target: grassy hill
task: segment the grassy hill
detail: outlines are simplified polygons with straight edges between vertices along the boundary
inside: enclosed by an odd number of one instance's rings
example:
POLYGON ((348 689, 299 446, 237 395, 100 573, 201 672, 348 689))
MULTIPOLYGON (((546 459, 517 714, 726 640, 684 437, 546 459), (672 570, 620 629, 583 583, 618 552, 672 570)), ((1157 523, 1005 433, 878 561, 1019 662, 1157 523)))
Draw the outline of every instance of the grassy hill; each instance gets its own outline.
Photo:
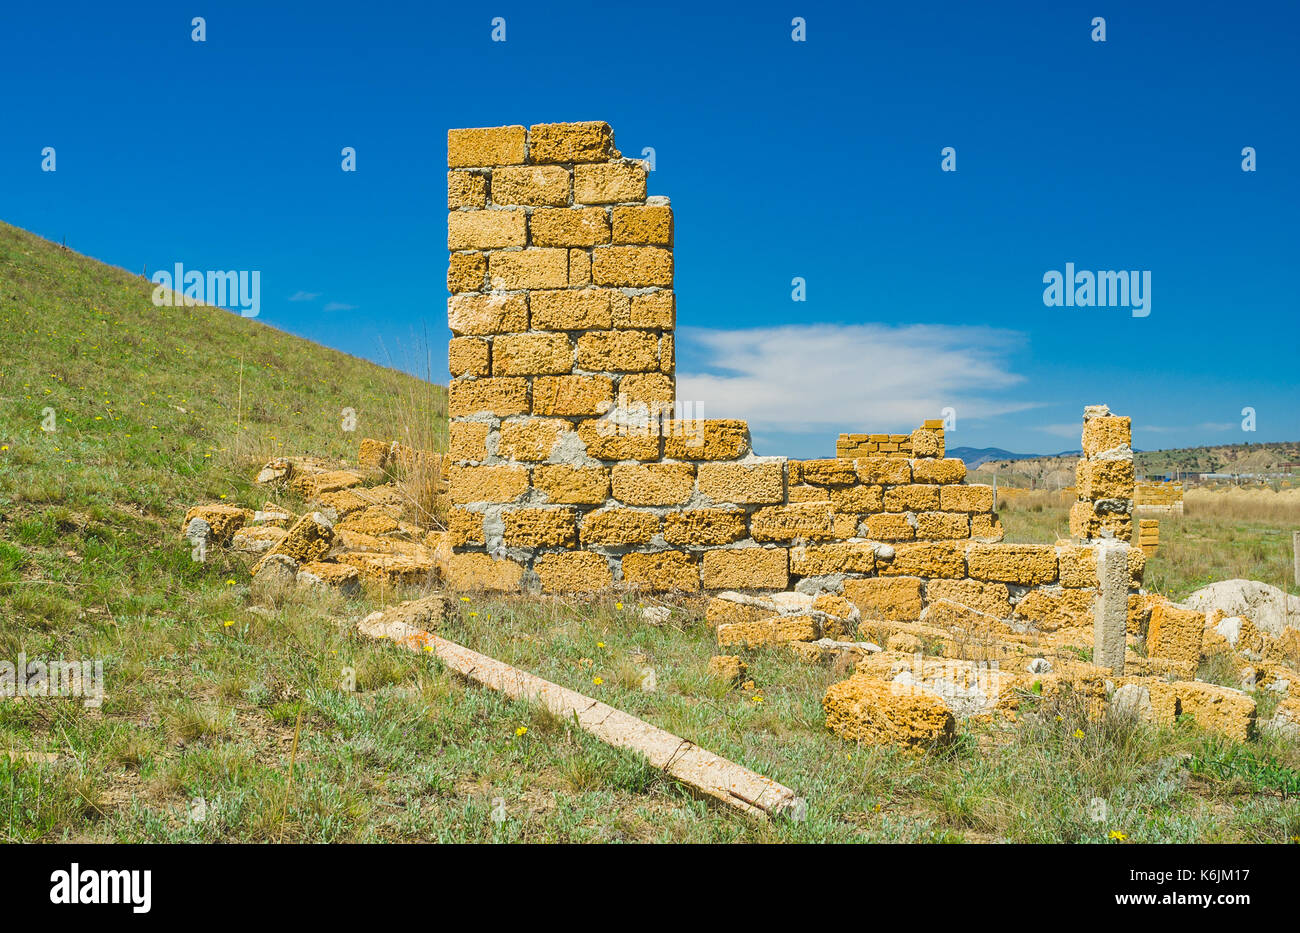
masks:
MULTIPOLYGON (((446 408, 440 388, 211 308, 154 308, 147 282, 0 223, 0 661, 101 659, 106 695, 98 708, 70 698, 0 699, 0 841, 972 841, 1201 841, 1300 840, 1300 802, 1277 791, 1300 780, 1300 752, 1292 747, 1224 748, 1186 722, 1173 729, 1094 727, 1078 708, 1042 708, 1011 736, 971 727, 949 753, 911 760, 888 748, 850 746, 826 732, 820 697, 845 671, 802 663, 782 649, 745 652, 756 687, 734 691, 706 674, 716 646, 697 602, 675 606, 671 625, 648 626, 630 597, 591 600, 475 599, 444 625, 448 637, 624 709, 808 794, 808 821, 760 825, 697 801, 634 755, 609 748, 563 721, 463 683, 433 662, 357 636, 354 623, 381 602, 415 594, 262 590, 248 578, 251 558, 219 548, 197 563, 180 536, 180 518, 189 505, 220 500, 255 507, 272 494, 249 481, 265 458, 278 453, 354 458, 360 436, 403 437, 407 427, 434 424, 446 408), (1228 760, 1252 768, 1230 782, 1179 762, 1228 760), (1109 821, 1091 820, 1088 800, 1109 799, 1109 821), (657 671, 658 691, 641 688, 645 667, 657 671), (345 407, 357 412, 356 432, 341 430, 345 407), (356 691, 340 689, 345 668, 355 669, 356 691), (509 818, 491 818, 498 798, 509 818)), ((1064 513, 1024 518, 1055 527, 1064 513)))
POLYGON ((1149 475, 1161 475, 1176 472, 1257 473, 1288 472, 1282 464, 1300 462, 1300 442, 1280 442, 1276 443, 1248 443, 1179 449, 1140 451, 1135 457, 1138 473, 1149 475))

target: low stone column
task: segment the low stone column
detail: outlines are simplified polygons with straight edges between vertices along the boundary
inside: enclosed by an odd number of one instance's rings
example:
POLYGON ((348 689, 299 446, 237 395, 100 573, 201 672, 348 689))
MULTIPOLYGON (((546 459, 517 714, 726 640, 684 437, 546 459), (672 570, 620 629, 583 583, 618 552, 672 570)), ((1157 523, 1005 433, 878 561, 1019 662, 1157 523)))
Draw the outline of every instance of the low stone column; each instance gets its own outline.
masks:
POLYGON ((1094 664, 1108 669, 1118 675, 1124 672, 1129 584, 1129 547, 1125 544, 1108 542, 1097 545, 1097 571, 1099 590, 1094 611, 1094 664))

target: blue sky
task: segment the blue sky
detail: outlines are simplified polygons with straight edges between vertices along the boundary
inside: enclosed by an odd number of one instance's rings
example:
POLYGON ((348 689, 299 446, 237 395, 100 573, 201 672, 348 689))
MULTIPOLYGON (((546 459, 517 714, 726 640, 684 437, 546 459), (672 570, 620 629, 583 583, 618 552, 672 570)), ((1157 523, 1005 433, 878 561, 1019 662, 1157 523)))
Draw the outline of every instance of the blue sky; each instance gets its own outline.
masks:
POLYGON ((360 356, 422 371, 426 338, 445 381, 445 153, 447 128, 594 119, 610 121, 624 155, 656 151, 650 193, 671 196, 676 214, 679 398, 701 402, 706 417, 749 417, 760 452, 829 457, 839 431, 903 431, 951 406, 957 422, 948 444, 1041 452, 1075 448, 1083 405, 1102 402, 1133 418, 1139 448, 1300 439, 1296 284, 1300 67, 1297 4, 1050 3, 978 4, 668 3, 261 4, 185 3, 6 5, 0 17, 0 218, 124 268, 260 269, 261 321, 360 356), (1138 318, 1122 307, 1045 307, 1043 275, 1070 262, 1082 270, 1150 270, 1151 314, 1138 318), (191 17, 206 17, 206 43, 191 42, 191 17), (357 149, 357 172, 340 171, 342 147, 357 149), (57 172, 40 171, 43 147, 56 148, 57 172), (507 42, 491 42, 491 20, 505 17, 507 42), (956 148, 957 172, 939 170, 945 146, 956 148), (1106 42, 1091 41, 1093 16, 1106 17, 1106 42), (1256 149, 1258 171, 1242 172, 1242 148, 1256 149), (807 42, 791 41, 793 17, 805 18, 807 42), (793 277, 805 278, 807 301, 791 301, 793 277), (1242 431, 1242 408, 1255 408, 1257 431, 1242 431))

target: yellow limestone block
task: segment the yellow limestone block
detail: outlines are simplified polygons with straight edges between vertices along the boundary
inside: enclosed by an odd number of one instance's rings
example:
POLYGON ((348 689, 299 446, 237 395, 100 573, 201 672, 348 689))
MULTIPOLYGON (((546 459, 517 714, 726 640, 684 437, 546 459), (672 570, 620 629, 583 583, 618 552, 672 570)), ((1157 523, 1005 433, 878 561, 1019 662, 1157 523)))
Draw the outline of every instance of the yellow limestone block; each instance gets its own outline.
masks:
POLYGON ((595 592, 612 586, 612 575, 607 558, 584 550, 542 555, 536 562, 535 570, 540 580, 543 592, 554 593, 595 592))
POLYGON ((700 587, 700 573, 698 563, 687 554, 677 551, 665 551, 653 553, 629 553, 622 558, 623 583, 652 591, 698 591, 700 587))
POLYGON ((1244 692, 1209 683, 1180 681, 1171 685, 1177 694, 1181 713, 1192 715, 1200 727, 1239 742, 1246 742, 1254 734, 1256 719, 1256 705, 1254 700, 1244 692))
POLYGON ((708 665, 708 672, 710 676, 725 683, 737 685, 743 682, 749 666, 738 657, 733 655, 718 655, 710 658, 708 665))
POLYGON ((785 589, 789 582, 788 569, 788 551, 784 548, 747 547, 743 548, 719 548, 705 551, 702 566, 703 588, 708 589, 785 589))
POLYGON ((845 580, 843 586, 844 596, 860 609, 864 618, 880 618, 897 621, 906 620, 916 620, 920 616, 922 607, 920 578, 874 578, 845 580))
POLYGON ((452 554, 448 562, 447 581, 449 588, 460 591, 486 590, 507 592, 519 589, 524 567, 513 561, 504 559, 494 559, 490 555, 478 553, 452 554))
POLYGON ((217 543, 228 543, 235 532, 254 518, 254 511, 230 505, 220 504, 193 506, 185 515, 182 524, 182 531, 187 530, 191 520, 196 518, 208 524, 212 531, 212 538, 217 543))
POLYGON ((966 555, 970 576, 976 579, 1022 585, 1034 585, 1055 581, 1058 573, 1055 549, 1049 545, 1023 545, 996 543, 986 544, 978 543, 971 546, 966 555))
POLYGON ((300 562, 318 561, 328 552, 334 536, 332 526, 320 513, 314 512, 303 517, 291 528, 287 534, 253 569, 254 576, 270 555, 286 555, 300 562))
POLYGON ((823 699, 827 728, 844 739, 871 745, 896 745, 910 753, 920 753, 946 745, 955 738, 955 720, 947 705, 935 695, 916 688, 881 682, 864 675, 856 675, 830 686, 823 699))
POLYGON ((746 537, 745 510, 738 508, 713 508, 687 509, 667 513, 664 517, 663 534, 668 543, 683 546, 724 545, 746 537))
POLYGON ((1181 609, 1165 603, 1158 603, 1152 608, 1146 643, 1148 656, 1186 661, 1197 661, 1200 657, 1205 624, 1204 612, 1181 609))
POLYGON ((653 512, 619 507, 612 507, 588 513, 582 520, 580 538, 583 546, 602 545, 645 544, 660 530, 660 517, 653 512))
POLYGON ((789 642, 805 642, 817 640, 821 635, 820 625, 817 619, 809 615, 773 616, 753 621, 746 621, 720 624, 717 628, 717 639, 719 646, 737 645, 751 647, 789 642))
POLYGON ((725 623, 754 622, 771 616, 771 609, 762 606, 739 602, 733 599, 727 598, 727 593, 709 599, 706 609, 706 620, 715 626, 725 623))

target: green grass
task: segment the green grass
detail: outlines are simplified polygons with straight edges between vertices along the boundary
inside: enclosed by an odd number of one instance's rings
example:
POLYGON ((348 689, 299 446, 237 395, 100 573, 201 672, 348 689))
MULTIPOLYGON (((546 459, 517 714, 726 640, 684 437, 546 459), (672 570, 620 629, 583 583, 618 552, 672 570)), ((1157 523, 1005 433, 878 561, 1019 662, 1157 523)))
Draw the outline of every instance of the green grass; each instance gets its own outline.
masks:
MULTIPOLYGON (((395 437, 414 418, 437 424, 444 402, 439 388, 210 308, 154 309, 148 283, 0 224, 0 651, 0 658, 102 658, 107 696, 98 709, 69 698, 0 701, 0 841, 188 841, 1108 841, 1113 830, 1133 841, 1285 841, 1300 834, 1300 803, 1259 782, 1246 787, 1183 766, 1208 740, 1189 723, 1165 730, 1090 723, 1071 706, 1035 708, 1018 731, 966 725, 952 751, 920 759, 843 743, 824 730, 819 697, 843 673, 800 663, 781 650, 746 652, 757 690, 727 690, 705 675, 713 648, 698 603, 678 606, 669 625, 647 626, 632 600, 495 599, 462 603, 444 628, 450 638, 627 710, 798 789, 809 801, 808 822, 759 824, 694 798, 632 753, 610 749, 561 719, 464 683, 429 658, 357 636, 354 623, 377 604, 415 593, 369 592, 357 598, 252 587, 245 557, 217 549, 197 564, 179 535, 181 515, 193 503, 220 500, 255 506, 270 496, 249 482, 263 459, 279 452, 352 459, 361 436, 395 437), (1087 809, 1094 796, 1108 800, 1109 818, 1093 823, 1087 809), (357 432, 341 431, 342 409, 357 410, 357 432), (41 430, 46 406, 55 411, 57 431, 41 430), (641 690, 646 667, 655 669, 657 690, 641 690), (345 668, 355 670, 357 690, 342 690, 345 668)), ((1300 769, 1295 748, 1251 746, 1278 769, 1300 769)))

